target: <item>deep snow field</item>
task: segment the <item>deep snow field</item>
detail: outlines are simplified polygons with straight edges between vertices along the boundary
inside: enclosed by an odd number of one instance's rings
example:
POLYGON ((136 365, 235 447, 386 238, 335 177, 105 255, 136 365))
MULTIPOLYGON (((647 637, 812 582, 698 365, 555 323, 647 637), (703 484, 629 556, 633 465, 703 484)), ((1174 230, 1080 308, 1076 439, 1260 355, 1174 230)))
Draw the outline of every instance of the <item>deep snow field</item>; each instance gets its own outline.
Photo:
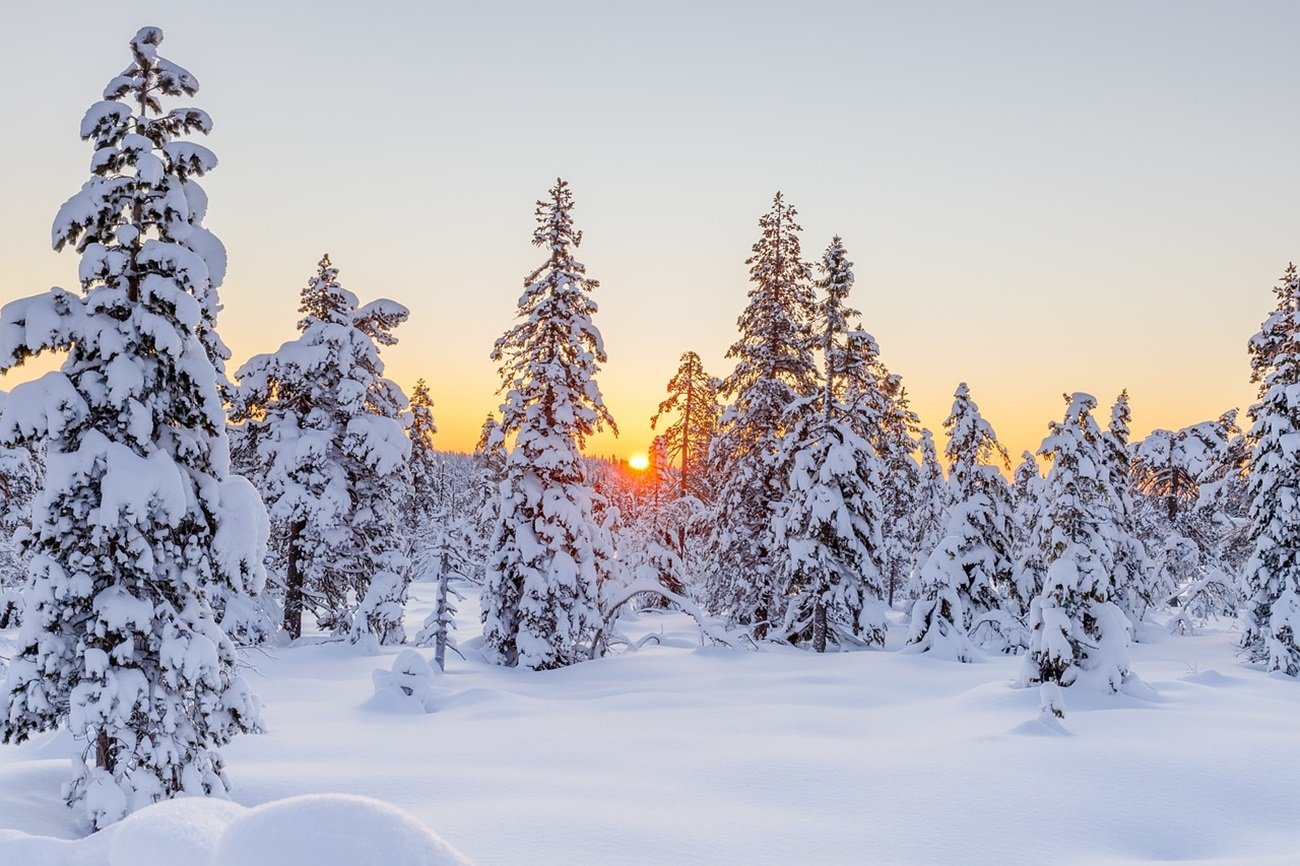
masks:
MULTIPOLYGON (((701 646, 695 624, 680 614, 641 613, 624 619, 628 635, 657 632, 662 643, 559 671, 538 673, 489 666, 476 658, 477 610, 472 598, 461 604, 458 635, 469 661, 450 653, 431 714, 413 700, 375 699, 374 670, 391 666, 398 649, 371 656, 345 644, 312 641, 250 653, 250 678, 265 704, 266 735, 241 737, 224 750, 235 802, 249 808, 297 795, 335 792, 378 798, 415 817, 475 864, 1120 863, 1173 860, 1293 864, 1300 856, 1300 683, 1244 666, 1234 654, 1234 622, 1191 636, 1171 636, 1152 626, 1133 649, 1134 669, 1156 693, 1152 701, 1066 690, 1065 735, 1038 722, 1038 690, 1011 688, 1020 659, 1001 656, 966 665, 886 650, 818 655, 779 647, 757 652, 701 646)), ((0 749, 0 865, 163 864, 168 833, 201 837, 195 851, 209 851, 230 820, 241 819, 245 846, 263 846, 279 865, 416 863, 374 842, 424 832, 398 812, 361 801, 293 801, 250 811, 225 803, 154 807, 82 842, 62 842, 84 836, 87 826, 59 798, 73 744, 65 733, 0 749), (366 843, 360 858, 327 837, 338 825, 366 843)), ((433 584, 413 585, 408 631, 415 633, 433 603, 433 584)), ((234 846, 222 862, 253 863, 234 846)), ((14 632, 0 633, 0 655, 8 656, 14 632)), ((889 650, 902 643, 903 629, 894 625, 889 650)), ((451 854, 418 862, 457 862, 451 854)))

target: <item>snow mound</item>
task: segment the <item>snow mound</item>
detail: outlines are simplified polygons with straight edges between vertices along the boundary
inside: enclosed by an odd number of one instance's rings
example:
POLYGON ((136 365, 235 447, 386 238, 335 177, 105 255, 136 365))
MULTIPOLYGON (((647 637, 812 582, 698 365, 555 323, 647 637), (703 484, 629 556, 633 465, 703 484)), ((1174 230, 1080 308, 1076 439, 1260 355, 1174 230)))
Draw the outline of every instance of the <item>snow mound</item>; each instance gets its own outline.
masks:
POLYGON ((377 670, 373 672, 375 694, 362 705, 367 709, 388 713, 431 713, 437 709, 437 696, 434 684, 439 672, 417 651, 408 649, 397 654, 391 670, 377 670))
POLYGON ((212 859, 213 866, 284 866, 291 863, 307 863, 317 866, 464 866, 470 862, 408 813, 380 801, 356 795, 324 794, 285 798, 250 810, 230 825, 212 859))
POLYGON ((69 840, 37 835, 30 835, 14 830, 0 830, 0 864, 18 866, 99 866, 108 862, 104 851, 106 847, 104 834, 96 834, 83 840, 69 840))
POLYGON ((296 863, 317 866, 468 866, 469 862, 414 817, 396 807, 368 797, 338 794, 317 794, 278 800, 250 809, 225 799, 188 797, 153 804, 102 831, 82 839, 67 840, 0 829, 0 864, 20 866, 291 866, 296 863))
POLYGON ((1046 711, 1035 718, 1021 723, 1012 728, 1008 733, 1013 735, 1055 737, 1060 736, 1073 736, 1056 717, 1046 711))
POLYGON ((175 866, 179 864, 207 864, 228 826, 249 810, 228 800, 189 797, 156 803, 128 817, 116 827, 109 850, 108 866, 175 866))
POLYGON ((1203 671, 1198 671, 1179 678, 1183 681, 1208 686, 1221 687, 1241 685, 1245 682, 1238 678, 1225 675, 1216 670, 1210 669, 1203 671))

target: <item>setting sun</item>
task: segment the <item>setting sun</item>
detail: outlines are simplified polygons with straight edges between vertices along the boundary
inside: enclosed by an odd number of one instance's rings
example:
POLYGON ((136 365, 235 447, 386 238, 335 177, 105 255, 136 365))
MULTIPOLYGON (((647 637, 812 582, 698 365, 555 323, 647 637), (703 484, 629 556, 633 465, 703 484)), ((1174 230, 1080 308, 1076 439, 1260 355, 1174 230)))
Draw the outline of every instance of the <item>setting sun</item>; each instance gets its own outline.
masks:
POLYGON ((627 463, 630 468, 637 471, 643 471, 649 468, 650 462, 646 454, 637 452, 629 457, 627 463))

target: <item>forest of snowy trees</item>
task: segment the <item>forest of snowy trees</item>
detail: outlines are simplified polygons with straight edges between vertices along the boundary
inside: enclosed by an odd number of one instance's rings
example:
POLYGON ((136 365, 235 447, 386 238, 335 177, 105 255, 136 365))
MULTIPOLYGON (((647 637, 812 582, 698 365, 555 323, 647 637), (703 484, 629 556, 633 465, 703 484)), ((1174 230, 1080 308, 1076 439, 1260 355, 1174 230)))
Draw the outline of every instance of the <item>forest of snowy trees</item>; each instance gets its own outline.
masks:
POLYGON ((850 251, 840 236, 805 254, 796 209, 778 192, 760 219, 748 265, 749 291, 727 358, 735 367, 712 376, 689 346, 668 378, 646 472, 583 455, 588 436, 615 425, 597 382, 607 351, 595 322, 599 284, 582 265, 573 189, 558 179, 536 205, 537 268, 525 276, 515 320, 488 351, 499 369, 501 402, 471 456, 437 450, 434 376, 405 391, 385 375, 384 356, 410 312, 395 300, 361 301, 327 255, 305 273, 297 323, 284 322, 285 343, 231 371, 217 326, 226 250, 203 223, 208 201, 199 181, 218 161, 195 137, 213 125, 204 110, 165 104, 197 94, 196 78, 158 53, 161 31, 145 27, 131 42, 131 62, 83 117, 80 136, 93 148, 89 180, 56 212, 53 246, 79 255, 77 291, 56 289, 7 304, 0 315, 0 367, 9 372, 37 354, 55 354, 62 366, 0 397, 0 627, 19 629, 0 687, 0 740, 15 744, 39 732, 67 728, 82 746, 80 766, 63 794, 101 828, 158 799, 226 791, 223 745, 261 727, 261 706, 237 666, 242 648, 322 636, 366 648, 405 644, 434 648, 437 668, 472 645, 490 663, 545 671, 634 647, 618 626, 627 609, 678 609, 696 620, 702 640, 745 653, 776 642, 818 653, 883 648, 891 622, 907 632, 903 651, 968 662, 987 654, 1021 655, 1020 686, 1038 688, 1045 720, 1065 716, 1069 690, 1141 691, 1128 648, 1157 623, 1181 634, 1240 616, 1242 653, 1262 670, 1300 676, 1300 274, 1290 265, 1248 354, 1259 395, 1245 430, 1235 414, 1132 440, 1127 392, 1107 406, 1086 392, 1067 393, 1038 450, 1012 461, 965 383, 958 384, 940 435, 921 426, 903 382, 868 329, 871 294, 856 286, 850 251), (408 587, 413 580, 437 582, 439 604, 417 635, 402 626, 408 587), (474 585, 481 601, 482 636, 451 633, 458 591, 474 585))

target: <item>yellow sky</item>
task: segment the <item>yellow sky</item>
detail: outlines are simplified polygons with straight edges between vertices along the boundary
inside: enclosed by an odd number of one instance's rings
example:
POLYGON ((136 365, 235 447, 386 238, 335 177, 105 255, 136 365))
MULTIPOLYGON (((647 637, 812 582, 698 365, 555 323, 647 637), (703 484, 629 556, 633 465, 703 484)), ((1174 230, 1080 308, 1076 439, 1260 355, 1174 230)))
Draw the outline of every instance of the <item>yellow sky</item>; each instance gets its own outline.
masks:
POLYGON ((1251 400, 1244 345, 1272 304, 1271 285, 1300 248, 1294 149, 1300 118, 1280 96, 1300 89, 1291 36, 1300 30, 1300 6, 1285 3, 1007 4, 567 4, 315 4, 307 17, 293 4, 228 3, 202 9, 151 0, 133 6, 141 20, 124 23, 118 8, 76 0, 68 4, 23 4, 0 12, 7 39, 0 74, 15 86, 0 109, 0 160, 10 168, 0 200, 0 301, 75 281, 76 256, 49 252, 49 223, 58 207, 85 180, 89 151, 75 136, 80 115, 127 59, 126 42, 142 22, 165 28, 162 53, 194 71, 204 86, 194 101, 216 121, 208 143, 222 163, 205 184, 212 199, 208 222, 231 250, 221 330, 239 362, 293 336, 298 291, 326 250, 361 300, 390 296, 413 310, 388 358, 390 375, 407 388, 421 375, 431 382, 443 448, 469 450, 499 385, 487 353, 511 321, 523 279, 541 260, 529 243, 535 201, 559 174, 571 182, 585 239, 580 256, 600 283, 598 321, 610 355, 599 382, 624 435, 596 437, 593 453, 625 455, 648 447, 650 418, 683 350, 695 349, 718 376, 748 291, 744 261, 775 190, 799 208, 809 260, 839 233, 858 267, 855 301, 891 368, 902 374, 924 423, 937 429, 963 380, 1013 455, 1038 445, 1066 390, 1095 393, 1104 408, 1124 386, 1131 390, 1135 432, 1194 423, 1251 400))

